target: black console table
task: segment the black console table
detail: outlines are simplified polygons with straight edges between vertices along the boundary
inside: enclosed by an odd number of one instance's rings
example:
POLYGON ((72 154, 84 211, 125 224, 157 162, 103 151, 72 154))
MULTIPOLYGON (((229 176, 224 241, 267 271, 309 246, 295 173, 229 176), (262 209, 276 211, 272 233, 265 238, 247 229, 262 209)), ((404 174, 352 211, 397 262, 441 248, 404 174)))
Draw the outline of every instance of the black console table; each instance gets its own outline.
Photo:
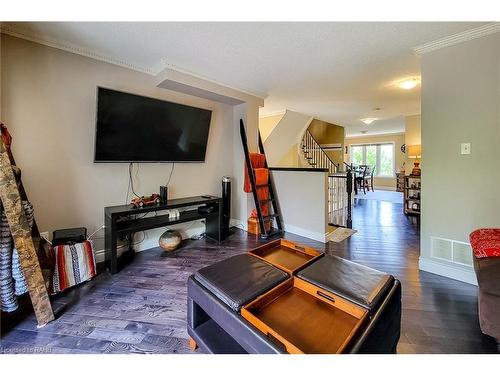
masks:
POLYGON ((167 226, 180 223, 205 219, 206 223, 206 236, 218 241, 222 241, 224 236, 222 232, 222 198, 213 196, 206 198, 199 196, 175 199, 169 199, 167 203, 136 208, 131 205, 122 205, 105 207, 104 211, 105 217, 105 253, 106 263, 109 264, 111 274, 118 272, 117 242, 118 236, 155 228, 167 226), (158 213, 169 209, 184 209, 180 213, 180 217, 171 218, 166 214, 158 213), (203 205, 211 205, 215 206, 215 211, 208 213, 199 213, 197 207, 203 205), (147 213, 158 212, 156 216, 145 217, 147 213))

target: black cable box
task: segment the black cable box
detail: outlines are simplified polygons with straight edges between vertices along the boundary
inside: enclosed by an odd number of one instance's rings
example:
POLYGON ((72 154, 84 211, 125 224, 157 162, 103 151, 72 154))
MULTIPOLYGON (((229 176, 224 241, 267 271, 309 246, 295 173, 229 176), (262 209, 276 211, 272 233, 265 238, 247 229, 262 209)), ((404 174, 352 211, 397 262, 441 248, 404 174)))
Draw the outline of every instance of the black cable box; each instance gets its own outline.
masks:
POLYGON ((84 241, 87 239, 87 231, 85 227, 80 227, 78 228, 73 228, 61 229, 53 231, 52 246, 61 245, 85 242, 84 241))
POLYGON ((211 205, 208 205, 204 206, 199 206, 198 209, 198 213, 203 214, 207 214, 211 213, 215 211, 215 206, 211 205))

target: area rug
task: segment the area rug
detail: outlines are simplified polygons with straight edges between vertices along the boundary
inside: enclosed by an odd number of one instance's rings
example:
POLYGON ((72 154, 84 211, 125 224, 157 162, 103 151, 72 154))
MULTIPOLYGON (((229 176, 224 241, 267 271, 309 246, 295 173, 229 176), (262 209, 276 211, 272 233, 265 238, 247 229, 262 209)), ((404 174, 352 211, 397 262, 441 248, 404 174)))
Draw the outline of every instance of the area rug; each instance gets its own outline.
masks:
POLYGON ((340 227, 336 229, 330 234, 329 235, 329 241, 339 243, 345 240, 357 232, 357 231, 352 229, 346 228, 340 228, 340 227))
POLYGON ((370 191, 365 194, 361 191, 354 197, 358 199, 370 200, 385 201, 395 203, 403 204, 403 193, 394 191, 383 191, 377 190, 379 191, 372 192, 370 191))

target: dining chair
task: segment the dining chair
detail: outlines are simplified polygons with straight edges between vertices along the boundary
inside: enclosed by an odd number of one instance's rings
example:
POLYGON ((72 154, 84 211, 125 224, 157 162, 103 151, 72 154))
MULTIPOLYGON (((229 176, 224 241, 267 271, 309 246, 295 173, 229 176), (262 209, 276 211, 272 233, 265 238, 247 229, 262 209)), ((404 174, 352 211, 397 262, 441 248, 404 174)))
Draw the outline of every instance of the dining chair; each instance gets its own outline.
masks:
POLYGON ((363 193, 366 194, 366 188, 368 188, 368 192, 370 190, 368 182, 372 173, 372 167, 367 165, 363 170, 363 174, 361 182, 362 183, 363 193))
POLYGON ((368 189, 369 191, 371 187, 371 191, 374 192, 374 174, 376 167, 372 167, 371 170, 371 172, 369 176, 367 176, 367 183, 369 183, 368 189))
POLYGON ((364 175, 366 167, 366 165, 357 165, 355 171, 355 176, 356 194, 364 185, 364 175))

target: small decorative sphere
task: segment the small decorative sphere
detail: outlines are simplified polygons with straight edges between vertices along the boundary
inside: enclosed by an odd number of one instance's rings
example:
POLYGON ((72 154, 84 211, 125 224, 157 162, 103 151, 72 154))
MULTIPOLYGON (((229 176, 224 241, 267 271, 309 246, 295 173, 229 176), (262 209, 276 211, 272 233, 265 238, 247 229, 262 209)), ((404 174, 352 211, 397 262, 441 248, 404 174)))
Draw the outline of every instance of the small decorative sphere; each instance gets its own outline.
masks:
POLYGON ((159 241, 159 245, 164 251, 169 252, 174 250, 178 247, 182 240, 182 236, 181 235, 178 231, 174 230, 167 230, 160 236, 159 241))

